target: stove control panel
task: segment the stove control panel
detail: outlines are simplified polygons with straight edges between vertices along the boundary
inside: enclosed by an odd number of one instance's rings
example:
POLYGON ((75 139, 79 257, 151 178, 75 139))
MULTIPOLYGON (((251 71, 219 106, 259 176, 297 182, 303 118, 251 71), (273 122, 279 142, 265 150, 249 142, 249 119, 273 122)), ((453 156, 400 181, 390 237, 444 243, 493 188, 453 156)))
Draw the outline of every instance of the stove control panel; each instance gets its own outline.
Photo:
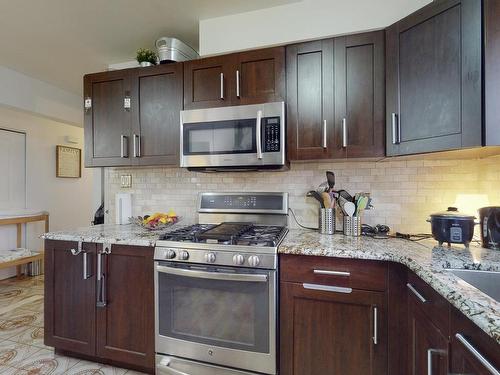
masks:
POLYGON ((260 254, 229 251, 223 251, 196 249, 186 249, 163 247, 156 247, 154 257, 155 261, 165 261, 185 263, 210 264, 212 265, 233 266, 249 268, 270 269, 276 269, 277 265, 277 255, 272 253, 268 254, 260 254))
POLYGON ((252 212, 259 212, 273 214, 281 214, 286 215, 288 210, 288 197, 287 193, 263 193, 260 192, 256 193, 203 193, 200 195, 199 212, 245 212, 252 209, 252 212))

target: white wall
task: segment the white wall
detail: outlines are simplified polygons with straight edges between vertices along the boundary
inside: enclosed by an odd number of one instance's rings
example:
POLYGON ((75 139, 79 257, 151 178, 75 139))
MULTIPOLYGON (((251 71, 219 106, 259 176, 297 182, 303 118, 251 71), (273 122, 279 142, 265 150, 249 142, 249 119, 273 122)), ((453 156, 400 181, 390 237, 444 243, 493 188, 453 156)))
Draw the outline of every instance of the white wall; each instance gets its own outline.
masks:
MULTIPOLYGON (((8 68, 0 66, 0 105, 11 107, 39 115, 62 122, 79 126, 83 125, 82 97, 66 91, 42 81, 25 75, 8 68)), ((54 62, 54 68, 57 69, 57 62, 54 62)))
POLYGON ((200 49, 200 55, 210 55, 254 48, 327 37, 362 31, 384 28, 432 1, 430 0, 304 0, 297 3, 211 19, 201 20, 199 25, 200 49))
MULTIPOLYGON (((82 168, 82 178, 75 179, 56 178, 55 171, 56 153, 55 149, 58 144, 65 144, 65 136, 70 136, 78 139, 80 143, 68 145, 83 149, 83 128, 69 125, 0 106, 0 127, 18 130, 26 132, 27 196, 27 208, 50 211, 50 230, 74 229, 78 227, 90 225, 95 209, 93 199, 93 175, 101 171, 82 168)), ((43 243, 37 236, 43 232, 43 223, 34 223, 28 225, 27 245, 31 248, 39 248, 43 243)), ((10 234, 2 232, 0 239, 0 247, 4 249, 15 246, 15 227, 12 226, 10 234)), ((0 278, 11 275, 13 271, 0 273, 0 278)))

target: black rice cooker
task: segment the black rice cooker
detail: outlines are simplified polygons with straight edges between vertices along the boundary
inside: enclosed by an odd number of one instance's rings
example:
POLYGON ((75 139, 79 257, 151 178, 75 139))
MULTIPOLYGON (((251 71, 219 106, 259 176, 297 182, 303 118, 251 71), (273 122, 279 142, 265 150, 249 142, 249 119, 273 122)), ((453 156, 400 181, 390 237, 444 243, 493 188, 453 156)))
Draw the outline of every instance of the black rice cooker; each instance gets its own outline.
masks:
POLYGON ((433 238, 438 241, 440 246, 444 243, 446 243, 450 246, 451 243, 458 243, 463 244, 468 247, 473 237, 476 217, 460 213, 456 207, 448 207, 447 211, 432 214, 428 220, 431 224, 433 238))

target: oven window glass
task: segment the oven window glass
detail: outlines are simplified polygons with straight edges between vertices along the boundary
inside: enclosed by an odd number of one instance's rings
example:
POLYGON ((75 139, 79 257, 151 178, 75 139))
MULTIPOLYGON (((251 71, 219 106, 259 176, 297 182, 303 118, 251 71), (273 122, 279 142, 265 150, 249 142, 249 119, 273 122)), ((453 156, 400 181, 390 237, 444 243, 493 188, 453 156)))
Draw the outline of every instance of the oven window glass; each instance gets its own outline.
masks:
MULTIPOLYGON (((269 282, 216 280, 187 276, 181 276, 158 272, 159 330, 160 335, 192 342, 240 350, 269 353, 269 282)), ((233 269, 213 267, 209 268, 190 266, 185 267, 189 270, 211 270, 225 273, 230 272, 234 273, 233 269)), ((269 274, 266 270, 260 273, 269 274)))
POLYGON ((237 120, 189 124, 184 124, 183 129, 183 149, 185 155, 229 154, 240 153, 256 153, 255 119, 245 119, 243 120, 237 120))

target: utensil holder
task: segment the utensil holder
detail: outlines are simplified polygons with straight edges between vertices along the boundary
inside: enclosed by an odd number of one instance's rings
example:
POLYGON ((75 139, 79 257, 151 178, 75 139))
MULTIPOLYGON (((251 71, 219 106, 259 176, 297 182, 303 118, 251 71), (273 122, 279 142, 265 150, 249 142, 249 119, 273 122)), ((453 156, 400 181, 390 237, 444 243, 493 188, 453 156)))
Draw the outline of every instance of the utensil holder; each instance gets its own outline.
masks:
POLYGON ((331 208, 320 208, 319 215, 319 233, 324 234, 328 234, 333 235, 335 232, 335 209, 331 208))
POLYGON ((344 216, 343 221, 343 234, 349 236, 360 236, 361 234, 361 228, 362 226, 361 221, 361 217, 359 216, 344 216))

